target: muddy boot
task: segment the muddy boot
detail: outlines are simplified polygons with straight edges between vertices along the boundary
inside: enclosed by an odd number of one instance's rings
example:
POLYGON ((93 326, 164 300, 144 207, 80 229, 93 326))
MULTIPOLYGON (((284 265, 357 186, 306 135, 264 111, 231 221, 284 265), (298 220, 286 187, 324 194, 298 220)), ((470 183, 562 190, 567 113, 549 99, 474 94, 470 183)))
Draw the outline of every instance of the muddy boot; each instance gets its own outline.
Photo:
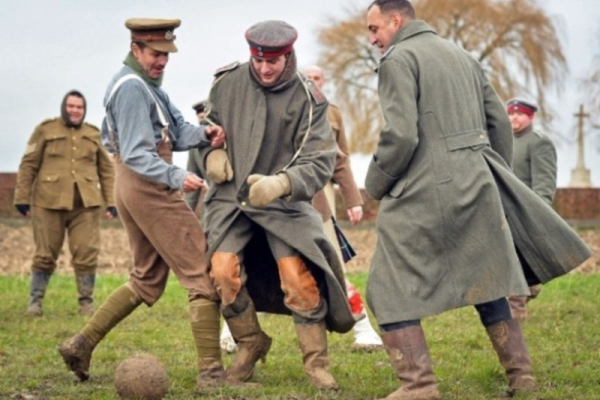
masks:
POLYGON ((382 335, 383 342, 397 377, 401 380, 401 387, 384 399, 393 400, 437 400, 441 399, 429 356, 428 349, 423 331, 421 325, 415 325, 388 332, 382 335))
POLYGON ((338 390, 339 386, 329 371, 329 360, 327 352, 327 335, 324 320, 317 323, 308 325, 298 324, 294 324, 302 353, 304 369, 311 383, 319 389, 328 390, 338 390))
POLYGON ((97 344, 104 338, 107 333, 141 304, 142 300, 129 284, 125 284, 114 291, 100 307, 84 327, 81 332, 63 343, 59 346, 58 351, 67 366, 82 382, 89 378, 89 369, 92 353, 97 344))
POLYGON ((220 313, 217 302, 202 298, 193 300, 190 304, 190 319, 192 332, 197 352, 197 362, 199 373, 197 379, 197 390, 209 387, 214 387, 223 384, 225 377, 220 348, 219 343, 220 313))
POLYGON ((509 296, 508 301, 512 317, 522 322, 528 319, 528 313, 527 309, 526 304, 528 300, 528 296, 509 296))
POLYGON ((519 321, 515 319, 502 321, 486 328, 488 334, 501 364, 504 367, 509 383, 508 395, 512 396, 519 392, 534 392, 537 387, 535 380, 533 376, 532 363, 525 344, 519 321))
POLYGON ((51 275, 50 273, 36 271, 32 271, 31 275, 30 298, 27 310, 25 315, 38 316, 43 316, 42 305, 42 301, 44 297, 51 275))
POLYGON ((227 371, 227 379, 232 382, 239 381, 245 382, 252 377, 255 365, 259 360, 266 361, 266 356, 271 346, 272 339, 262 331, 257 316, 253 303, 250 301, 246 309, 242 313, 225 319, 238 346, 238 350, 234 362, 227 371))
POLYGON ((94 313, 93 298, 93 294, 95 283, 95 277, 94 273, 89 275, 76 275, 76 282, 79 295, 78 299, 79 307, 79 314, 85 316, 92 316, 94 313))

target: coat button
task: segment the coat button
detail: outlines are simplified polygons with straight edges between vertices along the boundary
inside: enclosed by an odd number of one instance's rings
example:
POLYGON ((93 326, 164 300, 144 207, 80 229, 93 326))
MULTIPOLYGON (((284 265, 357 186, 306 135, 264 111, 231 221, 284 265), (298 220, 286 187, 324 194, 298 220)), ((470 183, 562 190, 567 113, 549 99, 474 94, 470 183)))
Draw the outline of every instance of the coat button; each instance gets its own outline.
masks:
POLYGON ((241 204, 244 208, 247 204, 245 201, 242 201, 241 204))
POLYGON ((482 134, 478 137, 483 140, 484 139, 484 135, 482 134))

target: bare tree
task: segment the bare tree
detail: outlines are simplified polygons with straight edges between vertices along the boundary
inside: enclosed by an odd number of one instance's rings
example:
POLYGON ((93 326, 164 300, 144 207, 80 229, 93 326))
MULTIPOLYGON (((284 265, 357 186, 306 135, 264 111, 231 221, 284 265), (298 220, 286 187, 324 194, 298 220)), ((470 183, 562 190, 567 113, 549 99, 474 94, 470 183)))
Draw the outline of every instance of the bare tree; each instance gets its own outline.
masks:
MULTIPOLYGON (((501 98, 506 100, 517 95, 536 99, 540 108, 540 119, 547 124, 553 119, 546 98, 547 91, 552 89, 560 91, 568 70, 556 23, 535 0, 415 0, 413 3, 418 17, 431 25, 439 35, 456 43, 480 61, 501 98)), ((366 24, 366 11, 349 12, 347 19, 335 21, 320 30, 319 38, 322 48, 319 61, 334 83, 336 98, 344 110, 352 136, 350 140, 351 151, 372 152, 377 142, 377 136, 382 124, 377 98, 375 69, 379 60, 378 50, 369 45, 366 24)))
MULTIPOLYGON (((585 96, 585 100, 591 112, 591 126, 596 132, 600 130, 600 119, 598 115, 600 114, 600 50, 594 57, 588 74, 583 81, 583 85, 585 96)), ((600 151, 600 142, 597 147, 600 151)), ((596 138, 600 138, 599 134, 596 138)), ((596 46, 599 51, 598 46, 596 46)))

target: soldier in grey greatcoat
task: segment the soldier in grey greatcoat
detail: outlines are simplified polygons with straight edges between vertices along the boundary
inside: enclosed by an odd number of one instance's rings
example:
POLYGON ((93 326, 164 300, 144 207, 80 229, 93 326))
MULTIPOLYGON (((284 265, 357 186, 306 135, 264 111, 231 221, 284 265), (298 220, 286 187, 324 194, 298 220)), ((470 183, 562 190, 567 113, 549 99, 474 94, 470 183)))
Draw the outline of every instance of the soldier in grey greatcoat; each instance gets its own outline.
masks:
POLYGON ((512 133, 505 109, 477 61, 453 43, 440 38, 424 21, 415 20, 414 9, 408 0, 376 0, 369 7, 367 17, 371 43, 379 47, 383 53, 378 70, 380 98, 385 124, 366 176, 366 188, 374 199, 381 200, 377 224, 378 240, 369 275, 367 298, 383 333, 383 341, 402 386, 387 399, 440 399, 420 319, 457 307, 474 305, 507 374, 510 394, 535 390, 536 384, 519 322, 511 317, 506 295, 528 295, 528 287, 515 250, 515 245, 542 282, 563 274, 590 256, 589 249, 558 215, 515 177, 509 167, 512 157, 512 133))
POLYGON ((338 385, 329 371, 326 328, 339 332, 347 332, 354 323, 344 290, 342 269, 331 244, 324 235, 320 216, 310 203, 313 197, 331 178, 337 149, 331 128, 327 122, 327 101, 315 84, 297 72, 295 53, 292 46, 298 34, 293 27, 282 21, 266 21, 252 26, 245 34, 251 50, 250 63, 234 63, 219 70, 211 91, 206 119, 223 128, 228 137, 226 148, 203 151, 207 176, 212 183, 204 201, 205 230, 208 240, 211 274, 222 301, 221 309, 239 349, 233 364, 227 372, 232 379, 246 381, 252 376, 256 361, 267 356, 272 340, 261 329, 255 310, 292 314, 303 357, 305 371, 311 382, 320 389, 337 389, 338 385))
MULTIPOLYGON (((513 158, 512 167, 515 174, 524 184, 530 188, 543 200, 549 205, 552 205, 557 183, 557 156, 555 147, 551 139, 534 129, 533 124, 537 106, 531 102, 521 99, 512 99, 507 102, 507 111, 510 119, 514 137, 513 148, 513 158)), ((528 312, 526 306, 528 301, 538 296, 541 291, 541 285, 524 260, 521 260, 529 286, 531 294, 527 296, 512 296, 508 298, 513 317, 522 321, 528 319, 528 312)))

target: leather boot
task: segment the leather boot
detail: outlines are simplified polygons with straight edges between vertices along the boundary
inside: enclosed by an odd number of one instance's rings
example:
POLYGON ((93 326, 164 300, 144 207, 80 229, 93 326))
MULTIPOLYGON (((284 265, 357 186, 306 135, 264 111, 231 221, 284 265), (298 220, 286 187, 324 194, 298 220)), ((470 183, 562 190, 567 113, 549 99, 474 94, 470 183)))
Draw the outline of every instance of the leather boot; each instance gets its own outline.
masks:
POLYGON ((79 310, 79 314, 85 316, 92 316, 94 313, 93 299, 93 295, 95 283, 95 274, 91 274, 87 275, 76 275, 76 281, 79 297, 78 296, 79 310))
POLYGON ((421 325, 415 325, 384 333, 382 336, 383 342, 397 377, 401 380, 401 385, 399 389, 389 395, 384 399, 393 400, 438 400, 441 398, 433 371, 424 334, 421 325))
POLYGON ((266 361, 266 356, 272 344, 272 339, 262 331, 259 323, 254 305, 250 300, 248 305, 244 311, 235 316, 226 318, 227 323, 238 346, 238 351, 234 361, 230 368, 226 371, 227 379, 232 382, 239 381, 246 382, 252 377, 255 365, 259 360, 266 361))
POLYGON ((508 395, 512 396, 519 392, 534 392, 537 387, 535 380, 533 376, 532 363, 524 340, 519 321, 515 319, 502 321, 486 328, 488 334, 501 364, 504 367, 509 383, 508 395))
POLYGON ((512 317, 522 322, 528 319, 528 313, 527 309, 526 304, 528 300, 528 296, 509 296, 508 301, 512 317))
POLYGON ((338 390, 339 386, 329 371, 329 360, 327 352, 327 334, 324 320, 317 323, 307 325, 299 324, 295 324, 296 331, 303 357, 304 370, 312 384, 319 389, 330 390, 338 390))
POLYGON ((25 314, 35 316, 43 316, 42 305, 42 301, 44 297, 51 275, 52 274, 44 272, 36 271, 32 271, 31 275, 30 298, 27 310, 25 314))
POLYGON ((216 302, 206 299, 194 299, 190 304, 190 319, 192 332, 197 352, 197 362, 199 373, 197 379, 197 389, 200 390, 207 387, 214 387, 223 383, 225 378, 219 343, 220 313, 219 308, 216 302))
POLYGON ((99 342, 121 321, 125 318, 143 302, 139 296, 129 284, 125 284, 114 291, 100 307, 88 322, 80 333, 67 340, 59 346, 58 351, 68 368, 82 381, 89 379, 89 368, 93 351, 99 342))

